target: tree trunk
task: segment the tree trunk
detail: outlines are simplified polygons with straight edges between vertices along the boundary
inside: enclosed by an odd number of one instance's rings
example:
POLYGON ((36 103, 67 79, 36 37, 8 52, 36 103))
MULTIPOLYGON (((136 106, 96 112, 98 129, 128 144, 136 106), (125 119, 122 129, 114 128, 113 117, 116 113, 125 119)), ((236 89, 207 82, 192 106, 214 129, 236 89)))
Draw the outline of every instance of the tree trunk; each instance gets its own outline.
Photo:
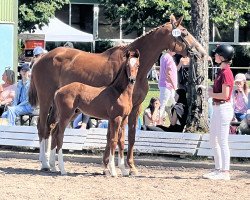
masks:
MULTIPOLYGON (((207 97, 208 75, 208 65, 207 58, 201 60, 194 59, 191 63, 189 70, 189 87, 187 92, 189 109, 188 117, 187 121, 186 132, 208 132, 208 106, 207 97), (198 85, 206 86, 205 90, 203 87, 198 88, 198 85)), ((209 33, 208 6, 208 0, 191 0, 191 30, 193 35, 202 45, 208 52, 209 33)))

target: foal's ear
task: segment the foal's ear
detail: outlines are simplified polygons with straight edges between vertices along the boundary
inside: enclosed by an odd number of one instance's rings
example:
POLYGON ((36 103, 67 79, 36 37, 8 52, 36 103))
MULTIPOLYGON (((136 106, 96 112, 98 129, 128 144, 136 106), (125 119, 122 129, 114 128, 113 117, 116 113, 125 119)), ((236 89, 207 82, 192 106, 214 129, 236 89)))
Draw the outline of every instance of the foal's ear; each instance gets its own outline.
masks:
POLYGON ((175 26, 178 27, 182 22, 184 17, 182 16, 175 22, 175 26))
POLYGON ((140 57, 140 53, 138 49, 136 49, 134 57, 139 58, 140 57))
POLYGON ((129 58, 131 54, 131 53, 128 49, 126 52, 126 58, 129 58))

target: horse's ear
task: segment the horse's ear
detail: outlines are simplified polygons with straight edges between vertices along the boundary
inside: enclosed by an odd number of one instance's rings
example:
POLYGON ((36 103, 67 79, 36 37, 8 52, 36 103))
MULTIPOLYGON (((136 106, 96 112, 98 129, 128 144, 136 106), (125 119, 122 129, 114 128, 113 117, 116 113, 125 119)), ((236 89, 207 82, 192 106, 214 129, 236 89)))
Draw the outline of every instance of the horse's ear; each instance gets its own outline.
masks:
POLYGON ((136 49, 135 53, 135 57, 139 58, 140 57, 140 53, 138 49, 136 49))
POLYGON ((175 22, 175 26, 178 27, 182 22, 184 17, 182 16, 175 22))
POLYGON ((170 23, 173 24, 176 22, 176 19, 174 15, 172 13, 170 16, 170 23))

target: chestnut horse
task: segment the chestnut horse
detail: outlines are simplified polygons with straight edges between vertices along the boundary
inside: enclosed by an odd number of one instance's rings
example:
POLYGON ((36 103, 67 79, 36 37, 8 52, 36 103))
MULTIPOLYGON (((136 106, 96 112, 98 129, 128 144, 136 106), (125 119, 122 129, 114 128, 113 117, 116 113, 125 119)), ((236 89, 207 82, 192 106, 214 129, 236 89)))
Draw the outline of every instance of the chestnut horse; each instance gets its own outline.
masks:
POLYGON ((176 20, 172 14, 169 22, 163 25, 153 29, 130 44, 126 46, 112 48, 100 54, 93 54, 74 49, 60 47, 51 51, 42 57, 33 67, 31 78, 31 83, 29 93, 29 102, 34 106, 39 104, 40 108, 38 127, 38 132, 40 143, 40 151, 39 158, 42 163, 42 168, 49 168, 48 158, 45 151, 49 149, 46 146, 49 135, 49 128, 47 122, 48 113, 53 103, 53 98, 56 90, 61 87, 72 82, 81 82, 85 84, 97 87, 110 85, 119 72, 124 55, 127 50, 138 49, 140 53, 140 67, 135 85, 132 99, 133 103, 133 107, 128 119, 128 144, 127 161, 131 174, 137 174, 137 170, 134 164, 133 151, 137 119, 139 114, 141 105, 148 91, 148 85, 147 74, 163 50, 170 49, 186 57, 188 53, 195 54, 197 58, 202 58, 206 54, 204 49, 195 39, 181 24, 182 18, 176 20), (181 34, 177 37, 174 33, 177 28, 181 34))
POLYGON ((125 128, 127 122, 127 118, 131 111, 132 107, 132 96, 139 65, 139 52, 131 52, 129 51, 126 56, 126 60, 122 64, 121 72, 110 86, 106 87, 93 87, 78 82, 74 82, 62 87, 56 91, 54 99, 54 105, 50 113, 55 116, 50 117, 48 123, 51 123, 50 119, 56 119, 51 126, 52 130, 51 131, 52 138, 50 159, 49 163, 52 171, 56 171, 55 166, 55 162, 56 146, 58 153, 59 168, 62 175, 66 174, 64 167, 62 149, 64 133, 66 127, 75 113, 76 108, 77 109, 86 114, 102 119, 108 119, 109 123, 107 137, 107 143, 103 158, 105 169, 105 173, 111 174, 111 176, 117 176, 115 168, 114 158, 116 146, 118 141, 119 150, 118 159, 118 165, 121 170, 123 176, 126 176, 130 173, 125 169, 124 158, 125 128))

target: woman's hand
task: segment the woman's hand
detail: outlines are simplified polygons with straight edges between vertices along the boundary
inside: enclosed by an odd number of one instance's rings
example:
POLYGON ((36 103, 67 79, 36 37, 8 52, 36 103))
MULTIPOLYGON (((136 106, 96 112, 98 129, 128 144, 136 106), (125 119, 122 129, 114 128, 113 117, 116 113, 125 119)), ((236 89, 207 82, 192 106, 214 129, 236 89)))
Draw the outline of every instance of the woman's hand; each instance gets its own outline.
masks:
POLYGON ((209 87, 208 90, 208 96, 211 97, 212 97, 213 92, 213 88, 211 87, 209 87))

